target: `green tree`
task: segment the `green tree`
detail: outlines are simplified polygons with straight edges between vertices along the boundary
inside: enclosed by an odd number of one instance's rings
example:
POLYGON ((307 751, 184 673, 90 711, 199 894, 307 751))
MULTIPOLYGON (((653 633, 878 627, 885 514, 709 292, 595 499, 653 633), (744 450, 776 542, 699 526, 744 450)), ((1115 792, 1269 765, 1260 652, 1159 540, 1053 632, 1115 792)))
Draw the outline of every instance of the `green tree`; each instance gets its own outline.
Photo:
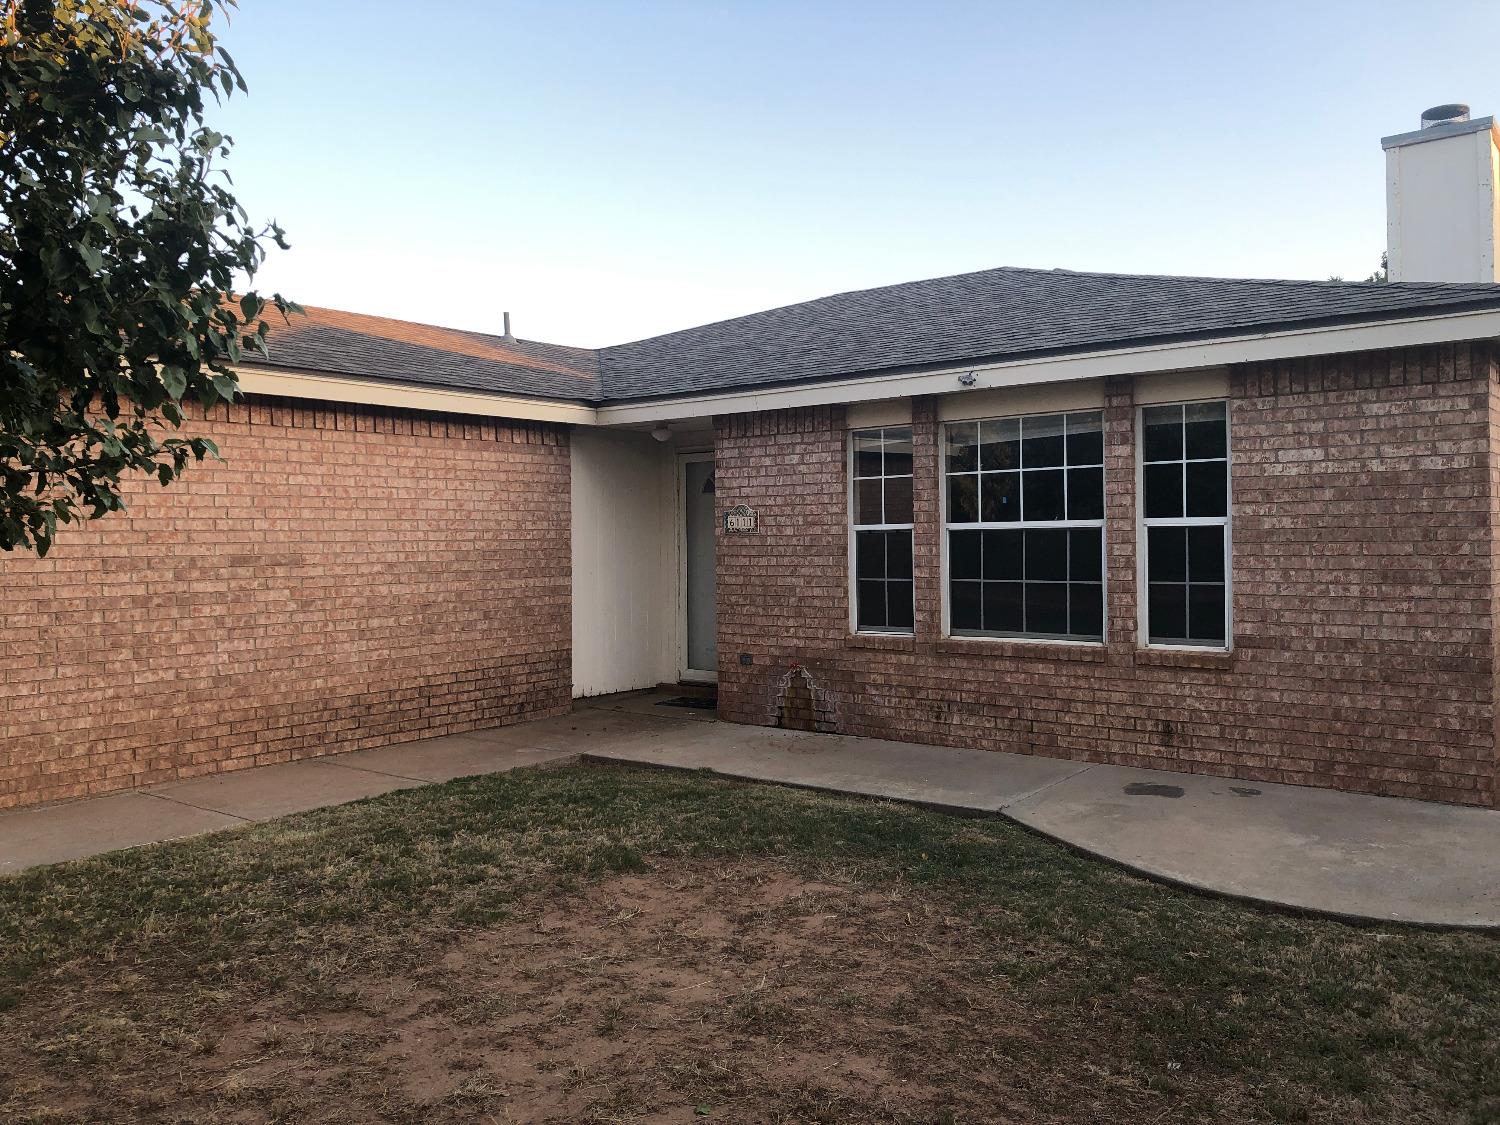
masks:
MULTIPOLYGON (((1363 279, 1363 283, 1385 284, 1389 283, 1388 252, 1382 252, 1379 267, 1370 275, 1363 279)), ((1326 280, 1333 282, 1341 282, 1345 279, 1340 275, 1330 275, 1326 280)))
POLYGON ((121 482, 131 474, 152 473, 166 486, 192 461, 218 454, 208 438, 167 434, 184 423, 184 402, 213 406, 239 391, 232 366, 247 350, 264 351, 265 311, 297 308, 280 296, 232 295, 237 274, 252 280, 269 241, 287 247, 276 224, 255 228, 232 194, 227 174, 219 166, 232 141, 204 124, 205 106, 246 88, 237 67, 211 34, 212 0, 0 0, 0 452, 0 548, 48 551, 58 524, 122 509, 121 482))

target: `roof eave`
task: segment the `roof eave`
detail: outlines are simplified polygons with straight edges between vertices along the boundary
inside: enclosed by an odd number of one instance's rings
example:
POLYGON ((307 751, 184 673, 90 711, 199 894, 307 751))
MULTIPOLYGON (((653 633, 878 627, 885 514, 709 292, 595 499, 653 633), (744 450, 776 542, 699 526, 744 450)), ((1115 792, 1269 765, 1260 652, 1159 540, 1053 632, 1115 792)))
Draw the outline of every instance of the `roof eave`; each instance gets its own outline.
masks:
POLYGON ((283 366, 246 360, 234 366, 243 392, 250 394, 400 408, 466 415, 577 424, 596 424, 597 411, 592 399, 575 399, 413 383, 376 377, 283 366))
POLYGON ((1253 332, 1202 334, 1133 342, 1127 346, 955 359, 938 363, 834 375, 802 380, 601 402, 597 412, 600 425, 623 425, 716 414, 847 403, 1108 376, 1226 366, 1230 364, 1500 337, 1500 303, 1493 300, 1424 316, 1371 317, 1259 327, 1253 332), (972 386, 960 387, 956 376, 974 374, 972 386))

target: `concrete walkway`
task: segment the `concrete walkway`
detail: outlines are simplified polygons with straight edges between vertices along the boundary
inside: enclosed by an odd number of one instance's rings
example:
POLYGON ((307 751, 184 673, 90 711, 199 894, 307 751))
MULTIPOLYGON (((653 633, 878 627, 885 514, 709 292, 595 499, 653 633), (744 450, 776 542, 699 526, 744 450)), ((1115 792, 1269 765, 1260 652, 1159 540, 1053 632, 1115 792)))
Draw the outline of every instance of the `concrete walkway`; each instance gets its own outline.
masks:
POLYGON ((459 777, 502 772, 524 766, 572 762, 597 740, 679 725, 672 720, 592 709, 559 718, 295 762, 248 769, 46 807, 0 812, 0 876, 35 866, 232 827, 459 777))
POLYGON ((451 778, 579 759, 717 772, 723 776, 904 801, 957 812, 1000 816, 1141 873, 1204 890, 1344 917, 1436 925, 1500 928, 1500 812, 1024 756, 721 724, 708 712, 661 706, 662 693, 638 693, 583 702, 567 717, 238 772, 35 810, 0 813, 0 873, 251 822, 451 778))
MULTIPOLYGON (((878 740, 716 724, 711 731, 680 730, 619 737, 585 752, 585 759, 712 771, 729 777, 900 800, 957 812, 997 815, 1142 874, 1202 890, 1344 918, 1500 929, 1500 812, 1299 787, 878 740)), ((643 710, 646 699, 597 700, 594 706, 643 710)))

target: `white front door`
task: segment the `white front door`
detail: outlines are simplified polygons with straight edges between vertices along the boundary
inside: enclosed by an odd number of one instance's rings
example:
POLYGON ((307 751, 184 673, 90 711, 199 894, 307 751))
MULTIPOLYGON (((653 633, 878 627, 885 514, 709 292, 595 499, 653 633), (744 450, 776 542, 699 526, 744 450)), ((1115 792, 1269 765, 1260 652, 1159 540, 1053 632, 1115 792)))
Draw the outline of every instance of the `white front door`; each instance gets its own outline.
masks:
POLYGON ((679 460, 681 591, 683 622, 681 673, 684 679, 708 680, 717 679, 716 632, 715 555, 716 511, 714 489, 714 463, 712 454, 685 454, 679 460))

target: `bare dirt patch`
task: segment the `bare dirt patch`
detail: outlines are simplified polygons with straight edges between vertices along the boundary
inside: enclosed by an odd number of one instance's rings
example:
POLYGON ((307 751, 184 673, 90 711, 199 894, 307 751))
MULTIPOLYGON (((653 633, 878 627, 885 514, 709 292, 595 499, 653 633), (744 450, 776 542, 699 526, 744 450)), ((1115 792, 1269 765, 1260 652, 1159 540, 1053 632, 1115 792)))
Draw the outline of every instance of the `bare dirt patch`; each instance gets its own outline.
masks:
POLYGON ((59 1118, 99 1119, 124 1102, 133 1117, 181 1120, 642 1121, 1068 1121, 1129 1118, 1160 1100, 1131 1076, 1088 1063, 1084 1043, 1075 1062, 1090 1069, 1087 1094, 1055 1087, 1050 1050, 1038 1058, 1036 1018, 1018 991, 984 970, 984 934, 922 893, 803 876, 773 861, 679 862, 528 902, 513 922, 421 949, 403 973, 367 972, 352 964, 327 1004, 296 993, 246 1003, 217 1026, 200 1028, 201 1045, 188 1062, 147 1041, 112 1056, 111 1078, 88 1093, 51 1081, 45 1067, 15 1075, 59 1118))
POLYGON ((1399 1122, 1404 1125, 1500 1120, 1495 1028, 1500 1025, 1500 944, 1485 936, 1353 927, 1184 894, 1082 859, 1012 827, 888 805, 654 771, 594 767, 498 775, 409 791, 219 834, 0 878, 0 1121, 8 1122, 1098 1122, 1399 1122))

